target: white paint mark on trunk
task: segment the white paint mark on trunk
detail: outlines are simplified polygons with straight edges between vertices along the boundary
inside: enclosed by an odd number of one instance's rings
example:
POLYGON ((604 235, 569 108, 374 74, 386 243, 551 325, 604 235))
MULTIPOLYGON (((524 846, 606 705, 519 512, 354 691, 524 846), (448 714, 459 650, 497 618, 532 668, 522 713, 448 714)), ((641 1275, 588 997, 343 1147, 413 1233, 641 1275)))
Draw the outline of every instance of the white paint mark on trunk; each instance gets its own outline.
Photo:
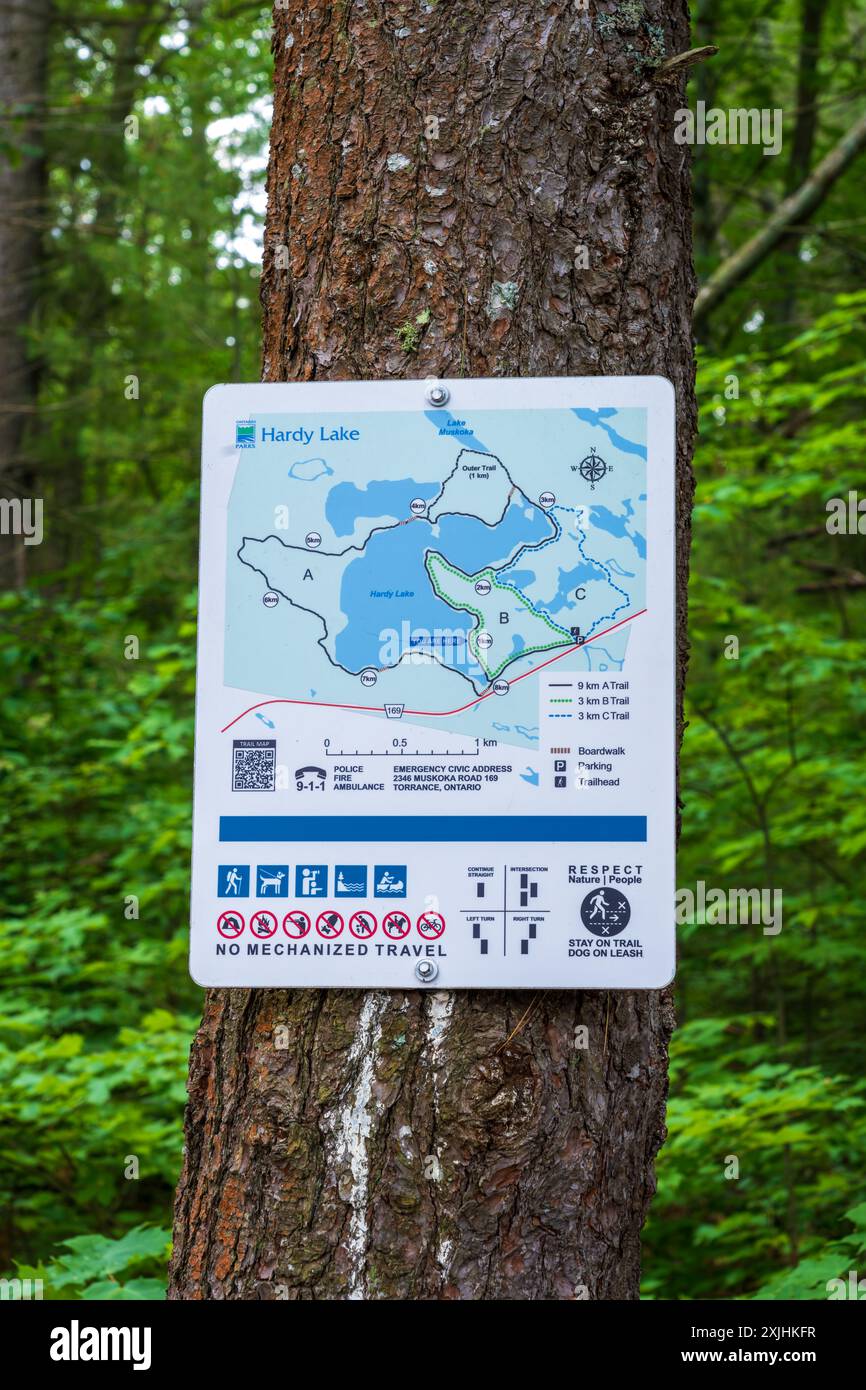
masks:
MULTIPOLYGON (((438 991, 428 994, 428 1007, 425 1049, 429 1062, 433 1095, 433 1110, 438 1124, 438 1108, 444 1080, 445 1062, 445 1042, 452 1016, 456 997, 453 992, 438 991)), ((446 1281, 455 1246, 454 1241, 442 1236, 437 1243, 435 1257, 443 1286, 446 1281)), ((442 1181, 442 1141, 437 1139, 431 1165, 429 1158, 425 1176, 437 1182, 442 1181)))
POLYGON ((452 992, 436 991, 429 995, 428 1025, 426 1035, 426 1043, 430 1058, 433 1077, 434 1092, 438 1100, 439 1078, 444 1058, 444 1041, 453 1011, 455 996, 452 992))
POLYGON ((455 1246, 453 1241, 448 1239, 443 1239, 439 1242, 436 1254, 437 1264, 444 1280, 447 1276, 451 1260, 455 1246))
POLYGON ((358 1075, 353 1089, 329 1119, 335 1139, 335 1168, 342 1191, 347 1184, 346 1196, 351 1209, 346 1245, 349 1267, 347 1299, 352 1300, 366 1299, 366 1262, 368 1235, 369 1158, 368 1143, 374 1116, 372 1091, 375 1072, 375 1059, 382 1029, 382 1018, 388 999, 387 993, 370 991, 366 994, 358 1021, 355 1037, 347 1059, 348 1070, 358 1075))

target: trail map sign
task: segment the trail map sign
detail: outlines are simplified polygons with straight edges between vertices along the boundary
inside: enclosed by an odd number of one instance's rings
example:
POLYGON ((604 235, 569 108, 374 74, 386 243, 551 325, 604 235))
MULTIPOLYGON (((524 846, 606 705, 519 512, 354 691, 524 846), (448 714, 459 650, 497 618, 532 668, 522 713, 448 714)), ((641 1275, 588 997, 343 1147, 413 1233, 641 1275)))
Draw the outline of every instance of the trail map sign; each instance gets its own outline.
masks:
POLYGON ((258 986, 635 988, 663 986, 674 971, 674 393, 661 377, 224 385, 207 392, 204 415, 191 963, 193 978, 207 986, 258 986))

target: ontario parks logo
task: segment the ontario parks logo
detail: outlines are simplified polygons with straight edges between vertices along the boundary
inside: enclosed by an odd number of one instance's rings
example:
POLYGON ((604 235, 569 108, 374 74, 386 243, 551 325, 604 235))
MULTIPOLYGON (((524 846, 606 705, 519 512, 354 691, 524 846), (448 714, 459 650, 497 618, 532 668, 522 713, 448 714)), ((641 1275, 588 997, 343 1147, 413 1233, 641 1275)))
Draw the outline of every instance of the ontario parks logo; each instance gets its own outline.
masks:
POLYGON ((255 420, 240 420, 236 422, 236 448, 256 448, 256 424, 255 420))

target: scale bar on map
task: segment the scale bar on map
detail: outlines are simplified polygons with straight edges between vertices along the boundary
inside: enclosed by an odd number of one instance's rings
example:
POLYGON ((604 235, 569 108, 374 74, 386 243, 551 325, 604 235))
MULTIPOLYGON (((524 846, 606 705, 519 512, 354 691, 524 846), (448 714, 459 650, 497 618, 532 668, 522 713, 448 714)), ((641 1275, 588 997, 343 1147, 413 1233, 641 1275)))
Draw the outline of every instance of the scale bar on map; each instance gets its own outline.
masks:
POLYGON ((475 841, 505 843, 522 842, 647 842, 647 819, 642 816, 555 816, 422 816, 408 817, 386 816, 327 816, 305 817, 277 816, 220 816, 220 842, 384 842, 475 841))

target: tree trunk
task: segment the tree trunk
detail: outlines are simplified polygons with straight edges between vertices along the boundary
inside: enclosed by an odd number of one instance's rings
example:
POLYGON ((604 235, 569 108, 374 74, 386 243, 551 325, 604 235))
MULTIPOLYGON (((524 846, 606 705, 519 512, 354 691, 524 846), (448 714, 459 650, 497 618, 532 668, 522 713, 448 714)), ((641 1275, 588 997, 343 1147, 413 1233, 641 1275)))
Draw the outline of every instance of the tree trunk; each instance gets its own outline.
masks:
MULTIPOLYGON (((620 5, 602 25, 570 0, 481 0, 397 9, 371 3, 319 5, 290 0, 275 16, 276 83, 263 287, 265 379, 659 373, 673 378, 678 398, 679 579, 684 595, 692 486, 690 454, 694 423, 689 169, 687 151, 673 142, 674 110, 683 104, 682 85, 652 82, 659 43, 647 25, 662 25, 668 56, 690 46, 686 4, 620 5), (396 333, 425 310, 431 315, 416 353, 407 353, 396 333)), ((177 1196, 170 1297, 232 1299, 618 1299, 638 1296, 641 1228, 654 1187, 654 1157, 662 1141, 672 1007, 667 993, 211 991, 192 1051, 184 1165, 177 1196), (588 1028, 589 1048, 574 1046, 579 1024, 588 1028)), ((679 612, 680 694, 686 645, 683 608, 679 612)))
MULTIPOLYGON (((0 493, 5 498, 33 497, 33 469, 24 451, 25 430, 32 418, 36 394, 37 370, 25 338, 37 297, 44 221, 44 161, 41 150, 45 136, 45 88, 51 5, 49 0, 9 0, 0 7, 0 268, 0 493)), ((27 550, 20 535, 0 543, 0 588, 25 583, 27 550)))
MULTIPOLYGON (((822 31, 828 8, 828 0, 801 0, 800 23, 801 27, 796 96, 796 117, 793 139, 785 176, 784 196, 789 197, 807 180, 812 165, 813 153, 818 126, 820 85, 818 72, 821 53, 822 31)), ((799 257, 804 232, 799 228, 783 241, 778 248, 778 282, 785 288, 778 304, 773 306, 772 316, 778 324, 790 327, 795 317, 798 284, 802 267, 799 257)))

